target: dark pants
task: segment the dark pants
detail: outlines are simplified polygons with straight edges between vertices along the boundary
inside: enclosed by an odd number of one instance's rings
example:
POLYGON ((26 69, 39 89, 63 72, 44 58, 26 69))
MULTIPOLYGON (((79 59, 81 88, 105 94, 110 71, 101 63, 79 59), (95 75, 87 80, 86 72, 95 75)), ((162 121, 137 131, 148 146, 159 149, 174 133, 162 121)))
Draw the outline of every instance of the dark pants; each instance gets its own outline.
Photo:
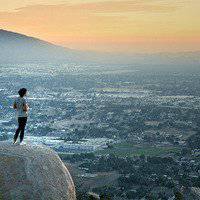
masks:
POLYGON ((18 127, 14 136, 14 143, 17 139, 20 132, 20 142, 22 142, 24 137, 24 132, 27 120, 27 117, 18 117, 18 127))

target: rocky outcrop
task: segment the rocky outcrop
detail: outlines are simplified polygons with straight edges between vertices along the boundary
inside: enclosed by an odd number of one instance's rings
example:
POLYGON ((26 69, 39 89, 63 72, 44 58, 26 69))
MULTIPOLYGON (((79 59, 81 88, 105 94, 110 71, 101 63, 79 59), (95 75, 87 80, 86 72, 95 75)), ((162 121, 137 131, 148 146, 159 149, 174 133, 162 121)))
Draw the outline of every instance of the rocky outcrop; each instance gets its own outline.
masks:
POLYGON ((44 146, 20 145, 14 145, 10 143, 6 142, 0 142, 0 200, 66 200, 75 200, 75 190, 73 182, 71 177, 67 169, 57 154, 52 150, 44 146))

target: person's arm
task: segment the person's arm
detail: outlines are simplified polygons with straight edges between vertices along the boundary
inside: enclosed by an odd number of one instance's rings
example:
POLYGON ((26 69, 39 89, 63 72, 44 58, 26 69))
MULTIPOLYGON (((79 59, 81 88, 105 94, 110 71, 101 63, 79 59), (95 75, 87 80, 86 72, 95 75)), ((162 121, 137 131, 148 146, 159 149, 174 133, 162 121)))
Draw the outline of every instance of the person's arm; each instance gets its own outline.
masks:
POLYGON ((17 105, 15 100, 14 102, 13 107, 13 109, 17 109, 17 105))
POLYGON ((28 105, 25 100, 24 102, 23 109, 26 113, 29 109, 29 106, 28 105))

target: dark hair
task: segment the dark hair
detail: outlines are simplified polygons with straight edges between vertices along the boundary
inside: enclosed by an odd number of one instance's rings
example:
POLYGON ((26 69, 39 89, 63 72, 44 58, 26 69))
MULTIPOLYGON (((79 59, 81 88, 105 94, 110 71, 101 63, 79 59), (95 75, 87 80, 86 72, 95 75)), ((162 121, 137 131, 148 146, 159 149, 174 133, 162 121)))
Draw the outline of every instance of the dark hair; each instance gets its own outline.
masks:
POLYGON ((27 89, 25 88, 21 88, 18 92, 18 95, 19 93, 20 97, 24 97, 25 93, 26 95, 27 89))

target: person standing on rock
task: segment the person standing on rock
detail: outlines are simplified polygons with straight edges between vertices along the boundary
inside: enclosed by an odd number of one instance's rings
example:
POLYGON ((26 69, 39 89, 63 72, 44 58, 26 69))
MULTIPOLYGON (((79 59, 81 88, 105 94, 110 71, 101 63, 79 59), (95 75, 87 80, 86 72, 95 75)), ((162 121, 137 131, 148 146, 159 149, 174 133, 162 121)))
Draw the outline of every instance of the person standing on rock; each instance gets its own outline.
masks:
POLYGON ((24 133, 27 120, 29 107, 24 97, 25 97, 27 93, 27 89, 26 88, 22 88, 18 91, 19 97, 16 98, 14 102, 13 107, 16 111, 18 123, 18 127, 14 136, 13 143, 14 145, 17 141, 17 139, 20 133, 20 143, 22 143, 24 137, 24 133))

